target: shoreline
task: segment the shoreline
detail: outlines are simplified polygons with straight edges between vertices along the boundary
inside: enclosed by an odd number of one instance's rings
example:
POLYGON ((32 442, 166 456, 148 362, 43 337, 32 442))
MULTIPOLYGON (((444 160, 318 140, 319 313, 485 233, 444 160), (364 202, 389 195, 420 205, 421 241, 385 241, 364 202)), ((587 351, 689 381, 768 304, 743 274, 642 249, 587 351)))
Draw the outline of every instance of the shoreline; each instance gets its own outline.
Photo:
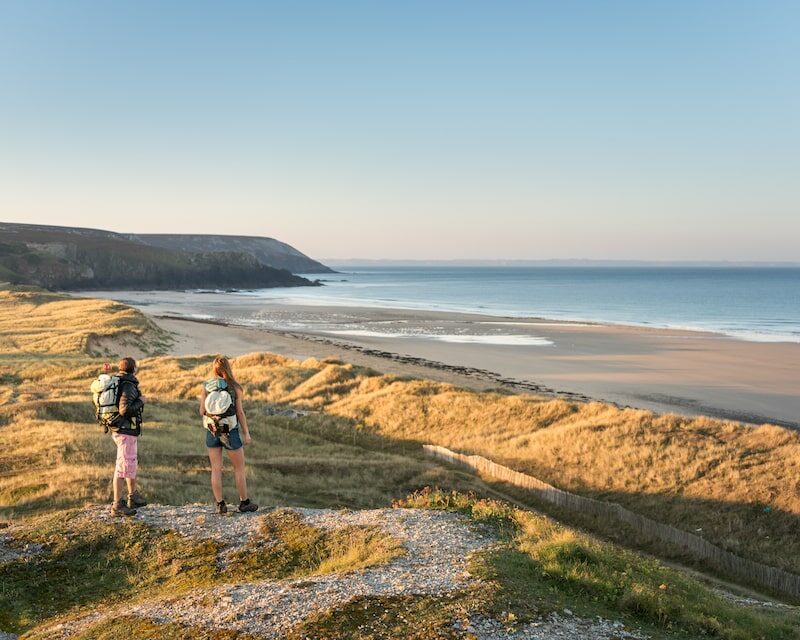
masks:
POLYGON ((404 355, 399 353, 368 348, 321 336, 260 327, 249 327, 212 319, 187 318, 165 315, 151 316, 155 321, 187 322, 268 333, 275 335, 355 352, 368 356, 387 360, 404 365, 410 365, 447 372, 493 384, 539 394, 583 401, 589 401, 594 399, 577 393, 552 389, 534 382, 505 377, 496 372, 478 368, 454 365, 418 357, 404 355))
MULTIPOLYGON (((200 295, 215 296, 238 295, 243 307, 249 302, 259 302, 264 305, 280 305, 311 309, 336 309, 347 308, 380 311, 473 316, 482 318, 503 320, 509 325, 520 324, 585 326, 629 329, 640 331, 679 332, 759 344, 800 344, 800 335, 772 333, 753 329, 727 330, 719 328, 663 323, 620 321, 574 317, 536 316, 516 313, 507 309, 492 310, 487 308, 480 309, 463 307, 436 307, 410 303, 391 304, 391 301, 350 298, 333 299, 319 298, 310 298, 299 300, 291 293, 308 289, 307 285, 293 286, 285 297, 263 298, 250 295, 262 290, 252 289, 150 289, 84 290, 62 291, 67 294, 82 297, 106 297, 110 294, 176 293, 180 295, 200 295), (285 298, 291 299, 288 303, 285 298)), ((143 303, 129 302, 135 306, 143 303)))
MULTIPOLYGON (((796 420, 743 406, 731 407, 707 397, 687 397, 673 392, 663 385, 653 384, 639 393, 618 394, 586 391, 564 380, 560 385, 538 377, 513 375, 499 368, 446 358, 431 357, 436 353, 418 353, 422 340, 349 336, 345 339, 315 332, 246 325, 217 318, 199 318, 162 314, 152 314, 157 323, 192 339, 222 347, 222 351, 238 354, 255 350, 264 350, 302 359, 306 357, 332 357, 394 374, 428 378, 480 390, 503 388, 519 392, 545 395, 583 402, 595 400, 613 405, 689 415, 703 415, 756 425, 767 423, 797 429, 800 425, 796 420), (417 354, 403 348, 403 342, 416 345, 417 354), (238 340, 230 340, 238 333, 238 340)), ((584 323, 538 322, 533 325, 553 331, 588 333, 617 333, 632 340, 651 337, 657 340, 669 339, 680 341, 726 341, 734 345, 752 345, 756 347, 774 347, 776 343, 746 343, 710 334, 649 328, 634 328, 584 323)), ((438 346, 440 351, 453 346, 458 354, 459 349, 473 345, 449 345, 432 341, 421 350, 431 352, 431 347, 438 346)), ((455 315, 447 312, 436 312, 450 317, 455 315)), ((462 320, 465 314, 455 314, 462 320)))
POLYGON ((509 325, 531 323, 542 325, 550 324, 561 325, 608 327, 615 327, 647 331, 647 330, 677 332, 684 332, 755 343, 800 344, 800 335, 788 334, 778 334, 755 330, 729 330, 687 325, 662 324, 645 322, 619 321, 573 317, 534 316, 525 314, 515 315, 512 311, 453 307, 414 306, 410 303, 406 304, 391 305, 381 301, 349 299, 345 301, 321 299, 306 303, 294 300, 291 304, 298 306, 327 308, 348 307, 393 311, 430 313, 459 314, 504 319, 509 325))
POLYGON ((291 299, 209 293, 108 291, 91 294, 128 304, 151 316, 168 316, 173 331, 186 335, 191 345, 182 354, 222 352, 234 355, 256 350, 270 351, 299 359, 333 357, 390 373, 445 381, 476 389, 503 387, 523 392, 546 394, 583 401, 591 398, 618 406, 695 416, 703 415, 753 424, 769 423, 800 429, 800 343, 752 342, 707 332, 489 315, 485 313, 464 313, 326 304, 293 304, 291 299), (217 326, 214 332, 202 329, 217 326))

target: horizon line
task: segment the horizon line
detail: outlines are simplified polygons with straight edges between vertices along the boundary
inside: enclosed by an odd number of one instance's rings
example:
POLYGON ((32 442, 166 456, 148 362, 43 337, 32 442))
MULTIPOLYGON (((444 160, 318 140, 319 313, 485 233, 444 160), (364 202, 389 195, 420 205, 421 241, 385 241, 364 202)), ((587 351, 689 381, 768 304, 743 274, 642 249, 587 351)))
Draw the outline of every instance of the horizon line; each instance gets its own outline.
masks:
POLYGON ((740 260, 672 260, 668 259, 654 260, 605 258, 601 259, 567 258, 534 259, 512 258, 475 259, 471 258, 438 259, 353 258, 331 258, 321 257, 315 259, 326 264, 363 264, 408 265, 412 264, 429 265, 437 264, 459 266, 487 265, 508 266, 542 265, 557 266, 581 266, 602 265, 637 266, 641 265, 658 266, 725 266, 800 267, 800 261, 740 260))

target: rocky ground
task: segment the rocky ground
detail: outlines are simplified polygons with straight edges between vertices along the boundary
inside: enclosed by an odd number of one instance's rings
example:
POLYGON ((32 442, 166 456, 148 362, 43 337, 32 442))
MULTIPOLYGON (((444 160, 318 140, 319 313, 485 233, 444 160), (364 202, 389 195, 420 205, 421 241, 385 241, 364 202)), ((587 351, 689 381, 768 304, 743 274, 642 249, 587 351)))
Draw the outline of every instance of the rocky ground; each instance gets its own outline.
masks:
MULTIPOLYGON (((295 508, 296 512, 310 525, 327 530, 348 526, 376 526, 402 543, 406 553, 385 564, 343 574, 331 574, 283 580, 270 580, 218 586, 213 589, 198 589, 178 598, 145 602, 125 608, 124 614, 139 616, 157 622, 169 622, 211 629, 234 629, 267 639, 279 638, 298 624, 314 615, 339 608, 358 597, 414 596, 439 596, 461 591, 474 585, 477 579, 468 572, 469 555, 497 543, 489 533, 454 513, 412 509, 386 509, 357 511, 295 508)), ((489 640, 502 638, 531 639, 639 640, 647 637, 639 633, 626 631, 622 623, 599 619, 581 619, 566 611, 532 623, 511 627, 496 620, 475 618, 466 623, 455 623, 454 630, 465 637, 489 640)), ((188 505, 183 507, 151 506, 141 509, 137 518, 158 529, 170 529, 194 539, 215 539, 224 545, 221 556, 234 540, 239 546, 257 533, 261 513, 220 517, 212 513, 207 505, 188 505)), ((110 609, 47 628, 47 637, 68 638, 89 625, 122 612, 110 609)), ((107 507, 94 507, 85 512, 86 521, 110 519, 107 507)))
POLYGON ((469 625, 463 630, 469 635, 480 640, 645 640, 650 637, 638 631, 626 630, 624 624, 618 621, 611 621, 599 617, 592 619, 580 618, 573 615, 568 609, 561 614, 553 613, 540 620, 517 626, 486 618, 478 618, 471 620, 469 625))
MULTIPOLYGON (((0 534, 0 566, 4 563, 35 556, 42 551, 42 547, 34 544, 26 544, 21 546, 14 543, 12 537, 4 534, 0 534)), ((0 640, 3 640, 3 636, 0 633, 0 640)))

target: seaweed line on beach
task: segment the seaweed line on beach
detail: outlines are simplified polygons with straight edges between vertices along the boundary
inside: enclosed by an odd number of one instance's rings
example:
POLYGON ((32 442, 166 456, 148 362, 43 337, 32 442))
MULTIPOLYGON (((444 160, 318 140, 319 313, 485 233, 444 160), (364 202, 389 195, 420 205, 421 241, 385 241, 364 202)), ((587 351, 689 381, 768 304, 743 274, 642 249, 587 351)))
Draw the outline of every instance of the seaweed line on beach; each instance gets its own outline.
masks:
MULTIPOLYGON (((367 356, 375 357, 400 363, 448 372, 475 379, 491 382, 501 386, 574 401, 588 402, 595 399, 581 393, 557 390, 535 382, 502 376, 501 374, 486 369, 450 364, 415 356, 361 346, 348 342, 311 334, 288 331, 258 326, 258 330, 277 335, 339 348, 360 353, 367 356)), ((252 329, 252 327, 218 319, 205 319, 166 315, 157 315, 156 318, 222 326, 252 329)), ((627 406, 613 402, 609 403, 621 409, 627 406)))

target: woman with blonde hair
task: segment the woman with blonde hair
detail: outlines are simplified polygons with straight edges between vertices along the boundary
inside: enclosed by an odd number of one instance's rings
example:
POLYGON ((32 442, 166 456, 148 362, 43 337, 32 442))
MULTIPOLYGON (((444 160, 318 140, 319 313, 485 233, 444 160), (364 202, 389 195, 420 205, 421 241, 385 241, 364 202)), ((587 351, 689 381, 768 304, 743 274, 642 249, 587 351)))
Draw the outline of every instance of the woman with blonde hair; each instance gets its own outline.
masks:
POLYGON ((214 359, 212 369, 213 377, 203 383, 200 399, 200 411, 206 431, 206 444, 211 466, 211 484, 216 504, 217 514, 227 514, 227 507, 223 497, 222 482, 223 448, 228 451, 228 456, 233 466, 235 481, 240 500, 238 510, 244 513, 258 510, 258 505, 252 502, 248 497, 243 446, 252 443, 242 402, 243 398, 243 390, 234 377, 229 359, 224 356, 218 356, 214 359))

